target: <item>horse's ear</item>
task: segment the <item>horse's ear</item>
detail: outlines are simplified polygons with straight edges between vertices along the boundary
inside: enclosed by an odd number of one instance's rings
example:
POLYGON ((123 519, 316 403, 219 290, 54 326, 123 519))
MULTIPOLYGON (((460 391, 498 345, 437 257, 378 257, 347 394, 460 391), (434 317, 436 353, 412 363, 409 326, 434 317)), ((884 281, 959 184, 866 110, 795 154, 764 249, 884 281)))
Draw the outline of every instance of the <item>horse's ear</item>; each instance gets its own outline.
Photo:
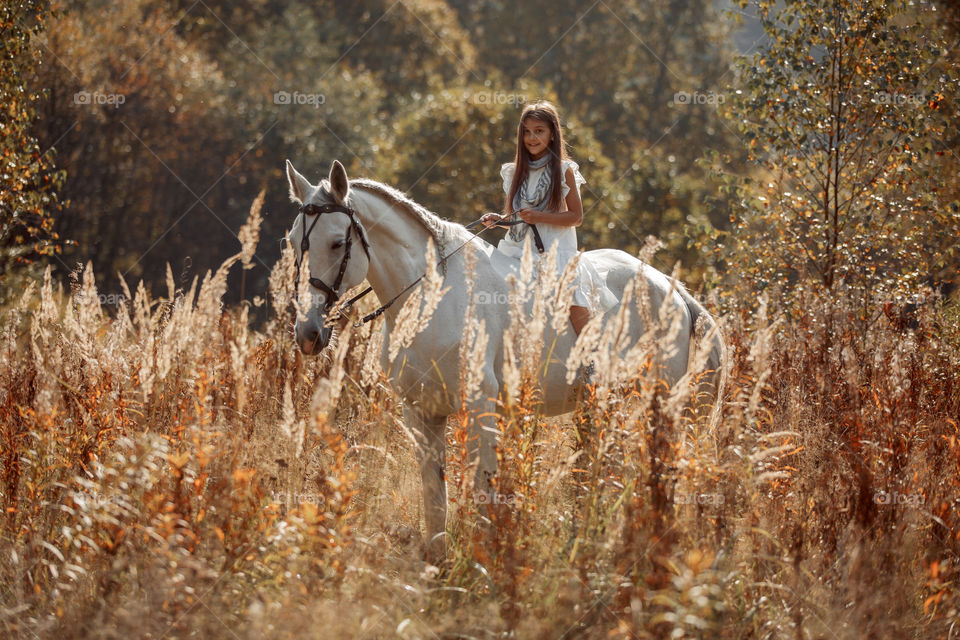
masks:
POLYGON ((329 180, 331 188, 331 194, 339 204, 345 204, 349 191, 349 185, 346 172, 342 164, 338 161, 334 160, 329 173, 329 180))
POLYGON ((309 181, 297 171, 289 160, 286 160, 286 169, 289 185, 289 192, 291 200, 299 203, 303 202, 311 188, 309 181))

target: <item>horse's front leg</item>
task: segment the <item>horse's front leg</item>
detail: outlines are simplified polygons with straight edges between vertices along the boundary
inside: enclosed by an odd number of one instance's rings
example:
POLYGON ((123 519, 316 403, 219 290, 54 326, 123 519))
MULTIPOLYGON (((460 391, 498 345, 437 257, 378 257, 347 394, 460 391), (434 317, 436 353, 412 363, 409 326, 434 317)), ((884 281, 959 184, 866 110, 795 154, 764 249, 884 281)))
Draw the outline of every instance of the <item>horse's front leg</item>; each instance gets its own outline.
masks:
POLYGON ((445 479, 445 439, 446 417, 424 416, 420 409, 404 404, 404 416, 407 427, 416 438, 416 453, 418 458, 421 474, 425 520, 427 537, 426 558, 428 563, 438 565, 443 562, 446 552, 446 523, 447 491, 445 479))

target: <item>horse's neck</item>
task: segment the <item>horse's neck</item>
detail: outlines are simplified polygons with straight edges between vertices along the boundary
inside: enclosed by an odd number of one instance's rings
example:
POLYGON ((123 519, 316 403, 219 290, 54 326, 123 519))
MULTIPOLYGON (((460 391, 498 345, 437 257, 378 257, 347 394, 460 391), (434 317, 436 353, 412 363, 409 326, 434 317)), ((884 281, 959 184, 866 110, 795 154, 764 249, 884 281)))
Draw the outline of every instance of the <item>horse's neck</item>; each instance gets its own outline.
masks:
MULTIPOLYGON (((425 255, 430 234, 422 224, 406 212, 401 211, 378 195, 355 188, 353 198, 358 206, 357 211, 368 237, 370 245, 370 264, 367 279, 382 303, 386 303, 422 275, 426 269, 425 255)), ((387 313, 392 317, 400 308, 396 304, 387 313)))

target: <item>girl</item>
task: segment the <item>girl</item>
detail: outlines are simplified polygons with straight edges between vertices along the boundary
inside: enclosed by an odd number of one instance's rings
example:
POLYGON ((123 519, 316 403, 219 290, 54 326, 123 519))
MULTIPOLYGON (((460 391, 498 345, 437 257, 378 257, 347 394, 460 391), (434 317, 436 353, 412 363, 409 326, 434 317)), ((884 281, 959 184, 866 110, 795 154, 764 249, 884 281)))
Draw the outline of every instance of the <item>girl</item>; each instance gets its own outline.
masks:
MULTIPOLYGON (((567 156, 557 110, 549 101, 538 101, 523 108, 518 129, 515 162, 502 165, 501 175, 506 196, 503 215, 488 214, 483 217, 484 225, 491 226, 509 220, 522 220, 525 224, 514 225, 496 249, 516 262, 522 257, 524 243, 528 234, 532 234, 538 250, 535 258, 557 244, 557 269, 561 272, 577 253, 576 227, 582 223, 583 214, 578 185, 586 183, 577 164, 567 156)), ((570 310, 570 321, 578 336, 593 314, 605 312, 618 301, 588 260, 581 256, 578 266, 572 306, 570 310)), ((515 264, 509 270, 516 271, 515 264)))

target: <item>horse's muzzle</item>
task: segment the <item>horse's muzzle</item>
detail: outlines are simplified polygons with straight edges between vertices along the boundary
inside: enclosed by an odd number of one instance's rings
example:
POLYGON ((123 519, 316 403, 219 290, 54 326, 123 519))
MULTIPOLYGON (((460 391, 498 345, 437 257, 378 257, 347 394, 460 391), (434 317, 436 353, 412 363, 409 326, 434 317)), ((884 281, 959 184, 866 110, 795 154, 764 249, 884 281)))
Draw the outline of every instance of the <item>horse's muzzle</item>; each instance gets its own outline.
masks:
POLYGON ((313 327, 297 328, 296 333, 297 342, 302 353, 306 355, 317 354, 327 347, 330 341, 333 332, 332 328, 323 326, 319 328, 313 327))

